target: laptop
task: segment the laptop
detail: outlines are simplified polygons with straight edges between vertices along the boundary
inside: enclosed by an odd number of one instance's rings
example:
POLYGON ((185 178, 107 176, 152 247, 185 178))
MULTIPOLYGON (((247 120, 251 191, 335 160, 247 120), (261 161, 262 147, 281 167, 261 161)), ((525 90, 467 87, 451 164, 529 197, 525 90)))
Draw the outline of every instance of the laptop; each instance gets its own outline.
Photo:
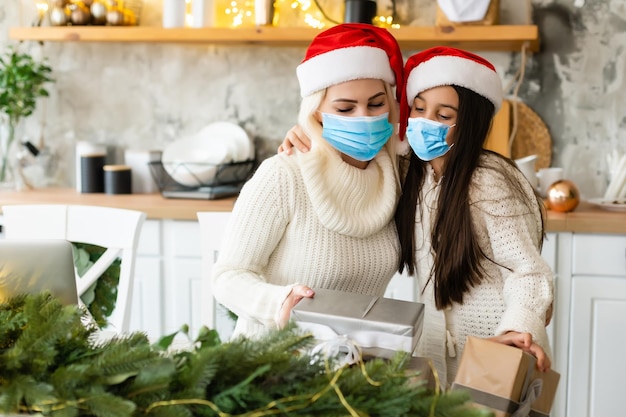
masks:
POLYGON ((67 305, 77 305, 78 301, 72 249, 72 245, 68 240, 54 239, 0 239, 0 302, 4 302, 10 298, 24 293, 33 294, 48 290, 62 302, 67 305))

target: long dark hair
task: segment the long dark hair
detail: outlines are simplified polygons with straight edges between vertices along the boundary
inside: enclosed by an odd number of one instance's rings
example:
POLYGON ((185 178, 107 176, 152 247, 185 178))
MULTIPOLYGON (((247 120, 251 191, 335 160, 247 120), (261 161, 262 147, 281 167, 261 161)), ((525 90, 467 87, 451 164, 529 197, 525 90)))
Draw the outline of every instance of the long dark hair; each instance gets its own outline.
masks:
MULTIPOLYGON (((464 294, 477 285, 486 277, 481 261, 488 258, 479 245, 471 218, 469 194, 472 177, 477 168, 481 166, 481 155, 489 152, 515 166, 514 162, 490 151, 484 150, 483 146, 492 123, 495 107, 489 100, 464 87, 452 86, 458 94, 459 105, 453 146, 443 167, 441 186, 431 239, 434 256, 434 263, 430 278, 433 282, 436 307, 441 310, 454 302, 462 303, 464 294)), ((424 183, 428 163, 421 160, 411 151, 409 158, 409 164, 395 218, 401 246, 400 273, 406 267, 412 276, 415 272, 415 234, 416 220, 421 221, 421 211, 420 219, 416 219, 417 208, 421 206, 420 191, 424 183)), ((514 177, 506 174, 498 164, 491 164, 483 168, 498 170, 528 207, 541 203, 537 195, 531 200, 524 191, 521 183, 514 177)))

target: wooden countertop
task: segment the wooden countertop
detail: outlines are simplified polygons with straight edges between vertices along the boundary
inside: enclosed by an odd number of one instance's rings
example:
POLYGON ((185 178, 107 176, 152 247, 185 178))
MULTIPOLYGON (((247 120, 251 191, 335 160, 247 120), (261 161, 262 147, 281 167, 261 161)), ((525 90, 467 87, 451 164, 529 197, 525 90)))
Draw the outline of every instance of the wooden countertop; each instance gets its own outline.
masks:
MULTIPOLYGON (((42 189, 19 191, 0 191, 0 205, 23 204, 77 204, 106 206, 138 210, 146 212, 148 218, 157 219, 196 220, 197 211, 232 211, 235 197, 216 200, 177 199, 164 198, 159 194, 110 195, 97 193, 91 194, 78 193, 74 189, 60 188, 46 188, 42 189)), ((616 212, 599 209, 586 202, 581 202, 574 212, 566 213, 548 211, 547 232, 568 232, 626 234, 626 212, 616 212)))
POLYGON ((111 195, 100 193, 80 193, 73 189, 61 188, 45 188, 41 189, 17 191, 0 191, 0 205, 27 204, 72 204, 95 205, 137 210, 145 212, 148 218, 157 219, 197 220, 197 211, 231 211, 235 200, 234 197, 216 200, 176 199, 165 198, 158 194, 143 194, 111 195))

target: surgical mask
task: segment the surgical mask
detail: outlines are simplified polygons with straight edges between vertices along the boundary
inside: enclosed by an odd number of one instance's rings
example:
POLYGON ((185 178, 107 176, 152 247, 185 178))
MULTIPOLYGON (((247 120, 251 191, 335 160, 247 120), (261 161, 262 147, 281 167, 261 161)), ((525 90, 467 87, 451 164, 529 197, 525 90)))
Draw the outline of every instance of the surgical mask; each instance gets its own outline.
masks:
POLYGON ((360 161, 368 161, 372 160, 385 144, 393 133, 393 126, 388 120, 388 113, 377 116, 348 117, 325 113, 322 113, 323 130, 322 135, 325 140, 332 146, 340 152, 360 161))
POLYGON ((449 129, 455 125, 450 126, 439 122, 424 118, 409 118, 406 134, 409 144, 418 157, 424 161, 430 161, 447 153, 451 147, 447 144, 446 139, 449 129))

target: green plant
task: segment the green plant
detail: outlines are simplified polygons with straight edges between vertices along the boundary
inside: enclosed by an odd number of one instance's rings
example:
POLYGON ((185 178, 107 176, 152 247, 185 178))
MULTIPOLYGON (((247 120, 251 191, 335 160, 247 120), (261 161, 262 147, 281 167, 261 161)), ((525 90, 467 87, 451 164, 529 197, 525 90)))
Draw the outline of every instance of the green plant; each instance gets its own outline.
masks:
POLYGON ((7 164, 10 147, 15 138, 16 128, 20 121, 34 112, 38 98, 49 96, 44 84, 54 81, 50 76, 52 69, 43 62, 37 62, 30 54, 19 51, 17 47, 11 45, 0 59, 0 111, 6 119, 8 130, 7 137, 0 151, 2 158, 0 162, 0 181, 4 181, 6 177, 7 164))
MULTIPOLYGON (((121 264, 121 260, 118 258, 104 271, 100 277, 85 293, 81 298, 84 304, 87 308, 98 326, 105 327, 107 323, 107 319, 112 313, 116 304, 121 264)), ((74 248, 73 252, 75 265, 78 275, 82 277, 105 252, 107 248, 80 242, 71 242, 74 248)))
POLYGON ((399 352, 392 360, 374 359, 356 366, 333 367, 334 359, 308 354, 313 339, 292 326, 255 340, 240 338, 223 344, 216 331, 203 328, 187 350, 173 350, 170 345, 179 331, 163 338, 152 346, 144 334, 133 333, 101 342, 93 341, 96 330, 81 323, 82 311, 75 306, 64 306, 48 293, 15 297, 0 306, 0 413, 20 413, 59 417, 204 417, 326 416, 380 417, 422 416, 437 417, 464 417, 493 416, 489 411, 473 408, 469 402, 469 395, 462 391, 451 391, 441 394, 432 392, 416 379, 420 376, 406 369, 408 354, 399 352))

